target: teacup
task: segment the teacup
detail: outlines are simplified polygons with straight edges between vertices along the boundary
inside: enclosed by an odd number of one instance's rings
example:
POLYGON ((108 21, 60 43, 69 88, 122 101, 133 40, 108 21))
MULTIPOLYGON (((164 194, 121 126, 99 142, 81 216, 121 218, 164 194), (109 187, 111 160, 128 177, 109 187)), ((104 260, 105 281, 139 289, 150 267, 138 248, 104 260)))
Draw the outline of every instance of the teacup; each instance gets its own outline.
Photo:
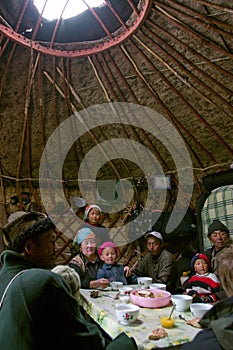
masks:
POLYGON ((114 282, 110 282, 111 289, 115 291, 118 291, 120 287, 121 288, 123 286, 123 282, 117 281, 112 281, 114 282))
POLYGON ((138 277, 137 279, 139 287, 144 289, 149 288, 149 287, 152 282, 152 278, 150 277, 138 277))
POLYGON ((150 289, 154 289, 158 290, 158 289, 162 290, 166 290, 166 284, 160 283, 154 283, 150 284, 150 289))
POLYGON ((133 289, 132 287, 124 286, 119 288, 120 295, 128 295, 128 297, 133 289))
POLYGON ((171 298, 172 301, 175 306, 176 310, 181 312, 186 311, 188 310, 193 300, 193 298, 192 297, 188 295, 182 294, 181 295, 177 294, 178 295, 172 295, 171 298))

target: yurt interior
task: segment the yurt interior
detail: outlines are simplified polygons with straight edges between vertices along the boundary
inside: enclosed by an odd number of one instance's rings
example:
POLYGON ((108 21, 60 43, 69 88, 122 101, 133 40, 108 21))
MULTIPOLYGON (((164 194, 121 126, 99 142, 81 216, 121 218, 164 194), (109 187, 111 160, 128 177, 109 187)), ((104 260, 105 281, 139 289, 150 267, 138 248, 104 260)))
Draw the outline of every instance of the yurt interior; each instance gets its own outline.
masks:
MULTIPOLYGON (((161 232, 166 247, 180 264, 181 273, 187 268, 186 261, 193 252, 202 250, 210 245, 207 235, 208 225, 215 219, 221 220, 233 235, 233 6, 232 0, 71 0, 62 2, 51 0, 0 0, 0 226, 4 227, 15 212, 37 210, 48 214, 55 223, 58 243, 57 263, 67 264, 72 256, 72 241, 83 220, 85 206, 94 203, 101 207, 102 223, 109 231, 111 239, 120 247, 119 261, 132 266, 145 252, 144 234, 151 229, 161 232)), ((0 251, 6 248, 1 240, 0 251)))

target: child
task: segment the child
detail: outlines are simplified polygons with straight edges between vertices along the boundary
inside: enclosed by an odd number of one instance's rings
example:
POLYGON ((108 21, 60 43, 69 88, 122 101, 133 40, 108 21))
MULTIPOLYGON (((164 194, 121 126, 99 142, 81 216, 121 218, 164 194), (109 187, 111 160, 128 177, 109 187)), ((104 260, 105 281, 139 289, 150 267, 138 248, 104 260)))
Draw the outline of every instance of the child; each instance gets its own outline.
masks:
POLYGON ((109 280, 110 282, 117 281, 123 282, 124 285, 133 283, 137 283, 137 277, 135 276, 131 276, 131 271, 129 267, 130 266, 124 266, 117 263, 117 259, 119 255, 119 249, 113 242, 107 241, 101 245, 98 251, 98 253, 100 257, 100 259, 104 261, 103 267, 98 269, 97 278, 97 279, 101 278, 105 278, 109 280))
POLYGON ((191 268, 193 272, 192 276, 184 282, 183 287, 185 287, 186 293, 193 296, 195 302, 208 302, 212 303, 218 301, 216 294, 220 289, 221 285, 219 280, 217 276, 213 273, 209 273, 210 262, 207 256, 201 253, 197 253, 192 259, 191 262, 191 268))
POLYGON ((84 215, 84 219, 85 223, 79 228, 83 228, 85 227, 89 228, 95 233, 97 246, 98 248, 103 242, 110 241, 110 238, 109 233, 105 226, 104 226, 100 223, 101 215, 101 208, 94 204, 90 204, 92 205, 88 205, 85 209, 84 215))
POLYGON ((73 296, 77 298, 79 297, 79 293, 81 284, 79 274, 72 268, 66 265, 57 265, 51 270, 54 272, 61 275, 64 279, 70 288, 73 296))

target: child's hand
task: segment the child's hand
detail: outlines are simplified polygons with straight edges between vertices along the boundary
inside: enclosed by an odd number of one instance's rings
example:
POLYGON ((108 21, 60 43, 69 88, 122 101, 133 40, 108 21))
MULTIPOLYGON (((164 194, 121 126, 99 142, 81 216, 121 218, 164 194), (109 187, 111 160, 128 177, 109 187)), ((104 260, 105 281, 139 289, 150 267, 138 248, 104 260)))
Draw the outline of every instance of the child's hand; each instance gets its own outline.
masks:
POLYGON ((131 274, 131 270, 129 266, 125 266, 124 269, 124 270, 126 277, 130 276, 131 274))

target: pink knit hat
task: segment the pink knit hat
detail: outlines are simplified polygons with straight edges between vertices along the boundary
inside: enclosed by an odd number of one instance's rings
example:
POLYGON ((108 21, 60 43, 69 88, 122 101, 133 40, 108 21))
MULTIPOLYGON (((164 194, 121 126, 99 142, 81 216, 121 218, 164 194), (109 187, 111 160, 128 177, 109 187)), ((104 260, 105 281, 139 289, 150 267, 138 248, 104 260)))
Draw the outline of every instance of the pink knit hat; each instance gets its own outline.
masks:
POLYGON ((98 250, 98 253, 100 257, 102 253, 105 248, 110 247, 114 248, 117 254, 117 256, 118 256, 120 252, 118 247, 115 245, 116 244, 110 241, 107 241, 103 243, 98 250))

